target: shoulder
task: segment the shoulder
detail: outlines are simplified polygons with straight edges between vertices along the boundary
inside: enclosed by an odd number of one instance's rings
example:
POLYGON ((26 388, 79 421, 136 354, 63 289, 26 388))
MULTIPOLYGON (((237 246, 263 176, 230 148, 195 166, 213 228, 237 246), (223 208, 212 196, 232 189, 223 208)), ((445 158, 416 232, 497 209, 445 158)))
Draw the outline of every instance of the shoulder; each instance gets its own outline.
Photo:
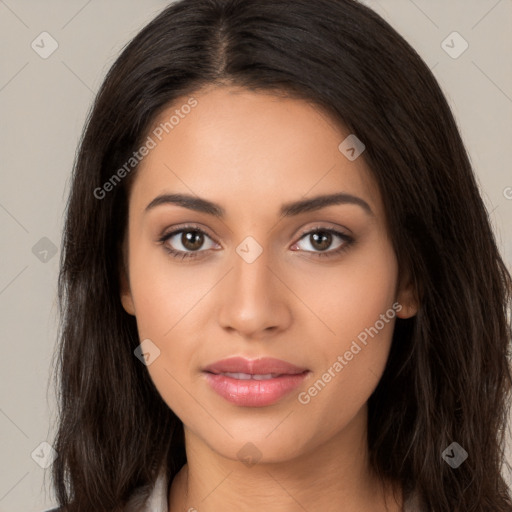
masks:
MULTIPOLYGON (((168 512, 168 489, 169 481, 165 471, 162 467, 155 482, 141 487, 136 488, 123 508, 123 512, 168 512)), ((61 507, 57 507, 40 512, 61 512, 61 507)))

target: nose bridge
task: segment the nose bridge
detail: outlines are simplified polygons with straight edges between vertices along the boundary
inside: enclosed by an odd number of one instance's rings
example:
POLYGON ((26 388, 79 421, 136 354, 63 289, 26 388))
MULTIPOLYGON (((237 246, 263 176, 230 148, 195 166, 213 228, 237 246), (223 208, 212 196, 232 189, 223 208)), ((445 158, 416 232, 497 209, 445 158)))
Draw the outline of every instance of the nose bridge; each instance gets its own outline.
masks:
POLYGON ((254 236, 249 235, 242 240, 235 249, 233 283, 236 289, 235 293, 244 303, 262 299, 261 294, 269 296, 271 285, 270 281, 272 274, 268 267, 270 264, 270 253, 269 249, 258 242, 254 236))
POLYGON ((219 320, 223 327, 237 330, 240 334, 249 335, 272 327, 276 327, 286 321, 286 308, 283 302, 283 296, 279 290, 279 283, 270 269, 272 265, 271 252, 261 244, 252 236, 247 236, 236 247, 233 256, 233 269, 224 287, 221 303, 219 320))

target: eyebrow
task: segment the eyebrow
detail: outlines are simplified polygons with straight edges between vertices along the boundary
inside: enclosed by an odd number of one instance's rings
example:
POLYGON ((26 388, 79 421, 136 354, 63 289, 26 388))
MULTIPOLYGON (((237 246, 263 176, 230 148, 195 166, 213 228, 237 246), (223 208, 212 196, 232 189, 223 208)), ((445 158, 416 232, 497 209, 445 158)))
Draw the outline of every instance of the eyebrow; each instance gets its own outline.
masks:
MULTIPOLYGON (((287 217, 295 216, 305 212, 315 211, 332 205, 347 204, 353 204, 361 207, 368 215, 373 216, 375 215, 368 203, 361 198, 347 193, 337 193, 335 194, 321 195, 311 198, 287 203, 283 204, 280 210, 280 216, 287 217)), ((225 217, 225 210, 219 205, 205 199, 199 197, 186 194, 162 194, 153 199, 145 208, 146 212, 160 205, 171 204, 177 205, 195 211, 211 215, 221 219, 225 217)))

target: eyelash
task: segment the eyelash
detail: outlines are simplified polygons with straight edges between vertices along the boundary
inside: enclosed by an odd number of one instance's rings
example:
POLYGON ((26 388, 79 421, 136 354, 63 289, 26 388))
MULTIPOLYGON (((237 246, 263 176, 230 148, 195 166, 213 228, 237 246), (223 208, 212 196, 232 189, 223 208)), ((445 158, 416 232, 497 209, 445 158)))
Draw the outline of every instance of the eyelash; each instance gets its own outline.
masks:
MULTIPOLYGON (((328 251, 305 251, 307 252, 311 252, 319 257, 334 257, 344 252, 350 248, 355 241, 352 237, 331 228, 326 228, 318 226, 307 231, 301 234, 299 241, 308 235, 319 232, 332 234, 342 239, 345 243, 336 249, 328 251)), ((188 232, 200 233, 210 238, 211 238, 204 230, 192 225, 180 227, 180 228, 164 235, 157 241, 163 245, 168 239, 179 233, 188 232)), ((174 258, 186 259, 199 257, 196 253, 205 252, 200 250, 187 252, 173 249, 164 245, 164 249, 174 258)))

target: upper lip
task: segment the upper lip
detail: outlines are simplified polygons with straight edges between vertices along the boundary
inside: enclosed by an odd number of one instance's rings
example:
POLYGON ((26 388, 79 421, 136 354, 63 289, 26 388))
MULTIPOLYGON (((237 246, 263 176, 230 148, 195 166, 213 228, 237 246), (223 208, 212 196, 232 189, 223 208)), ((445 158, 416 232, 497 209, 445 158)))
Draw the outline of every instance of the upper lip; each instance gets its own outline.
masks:
POLYGON ((242 357, 233 357, 217 361, 203 368, 203 371, 216 374, 225 373, 244 373, 254 375, 279 374, 286 374, 293 375, 305 372, 307 368, 302 368, 282 360, 268 357, 250 360, 242 357))

